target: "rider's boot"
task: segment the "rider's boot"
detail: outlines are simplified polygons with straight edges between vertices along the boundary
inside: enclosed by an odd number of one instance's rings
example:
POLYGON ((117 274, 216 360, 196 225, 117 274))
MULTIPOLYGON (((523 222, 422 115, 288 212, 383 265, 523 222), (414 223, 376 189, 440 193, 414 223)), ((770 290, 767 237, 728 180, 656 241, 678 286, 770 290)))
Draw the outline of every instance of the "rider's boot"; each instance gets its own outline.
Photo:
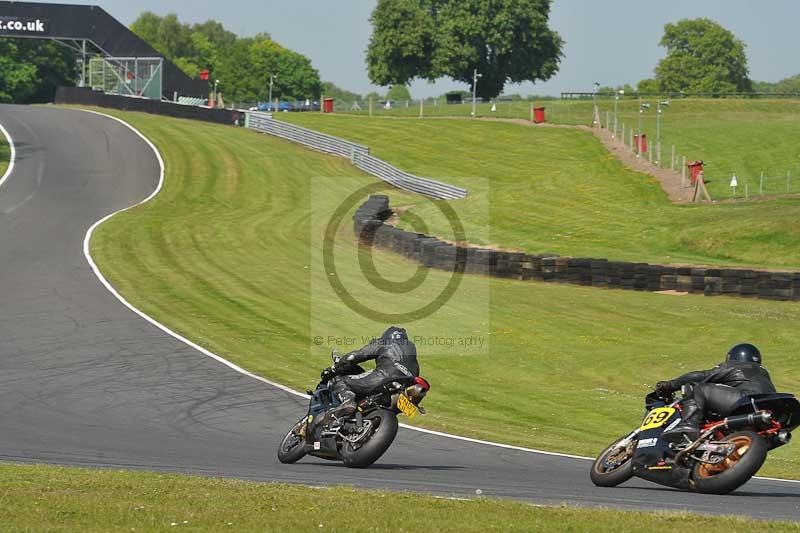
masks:
POLYGON ((684 436, 694 442, 700 435, 700 425, 703 414, 702 410, 693 399, 688 399, 683 402, 683 410, 681 423, 672 429, 663 432, 662 437, 669 442, 681 442, 685 440, 684 436))
POLYGON ((338 418, 345 418, 350 416, 355 413, 356 409, 356 403, 354 399, 349 399, 335 408, 330 411, 338 418))
POLYGON ((334 418, 339 419, 348 417, 355 413, 356 409, 355 394, 351 391, 344 391, 338 394, 338 395, 342 403, 338 406, 328 411, 325 416, 324 423, 328 425, 331 423, 334 418))

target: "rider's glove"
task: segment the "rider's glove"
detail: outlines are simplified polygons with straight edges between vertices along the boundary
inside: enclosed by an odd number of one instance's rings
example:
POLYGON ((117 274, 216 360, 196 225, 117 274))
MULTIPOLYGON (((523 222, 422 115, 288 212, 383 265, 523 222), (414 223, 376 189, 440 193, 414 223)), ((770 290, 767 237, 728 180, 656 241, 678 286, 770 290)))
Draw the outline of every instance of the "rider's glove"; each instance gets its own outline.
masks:
POLYGON ((332 366, 327 368, 326 368, 322 371, 321 376, 321 380, 326 381, 331 379, 336 375, 336 371, 334 367, 332 366))
POLYGON ((342 356, 337 360, 334 363, 331 367, 337 373, 345 367, 351 364, 351 362, 354 357, 353 353, 351 352, 342 356))
POLYGON ((656 384, 655 391, 659 394, 664 395, 672 393, 675 389, 671 381, 660 381, 656 384))

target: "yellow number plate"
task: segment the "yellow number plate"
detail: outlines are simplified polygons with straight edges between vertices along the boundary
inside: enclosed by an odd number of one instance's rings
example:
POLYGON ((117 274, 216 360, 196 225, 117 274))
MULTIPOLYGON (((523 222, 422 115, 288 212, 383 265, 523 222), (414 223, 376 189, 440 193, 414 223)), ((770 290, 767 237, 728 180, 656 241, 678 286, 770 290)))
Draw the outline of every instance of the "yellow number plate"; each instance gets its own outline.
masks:
POLYGON ((417 406, 412 403, 408 397, 404 394, 400 394, 398 398, 397 405, 398 409, 409 418, 413 418, 418 412, 417 406))
POLYGON ((664 407, 660 408, 656 408, 650 411, 642 423, 640 430, 647 430, 661 427, 675 412, 675 409, 670 407, 664 407))

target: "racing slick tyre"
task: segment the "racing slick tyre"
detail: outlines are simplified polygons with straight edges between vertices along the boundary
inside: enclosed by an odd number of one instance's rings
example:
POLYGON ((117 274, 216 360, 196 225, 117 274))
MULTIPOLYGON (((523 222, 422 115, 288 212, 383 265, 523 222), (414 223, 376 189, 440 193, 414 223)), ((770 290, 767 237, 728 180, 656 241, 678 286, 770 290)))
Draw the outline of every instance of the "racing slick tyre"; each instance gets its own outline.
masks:
POLYGON ((341 454, 343 462, 347 467, 362 468, 369 466, 379 459, 391 445, 398 431, 398 424, 397 415, 392 411, 384 409, 378 409, 364 417, 371 422, 370 435, 366 436, 364 442, 354 445, 346 440, 341 449, 341 454))
POLYGON ((736 489, 748 481, 752 476, 756 474, 764 462, 768 452, 768 445, 765 439, 751 431, 741 431, 726 436, 718 442, 733 442, 735 446, 733 451, 718 464, 698 463, 694 466, 692 473, 692 488, 698 492, 712 494, 726 494, 736 489))
POLYGON ((304 424, 306 424, 306 419, 305 417, 294 425, 282 440, 278 449, 277 455, 280 462, 286 464, 291 464, 296 462, 306 455, 305 438, 299 433, 304 424))
POLYGON ((632 459, 636 448, 637 440, 633 440, 624 448, 619 448, 620 439, 613 443, 601 453, 593 463, 590 474, 590 478, 595 485, 601 487, 614 487, 630 479, 633 475, 633 463, 632 459))

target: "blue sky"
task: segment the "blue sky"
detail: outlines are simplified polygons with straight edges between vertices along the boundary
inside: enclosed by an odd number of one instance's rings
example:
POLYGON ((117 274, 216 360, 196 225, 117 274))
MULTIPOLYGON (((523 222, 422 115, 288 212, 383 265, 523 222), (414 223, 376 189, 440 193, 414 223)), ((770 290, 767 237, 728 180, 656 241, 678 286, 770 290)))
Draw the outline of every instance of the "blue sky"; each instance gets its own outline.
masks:
MULTIPOLYGON (((709 17, 731 30, 747 44, 751 78, 760 81, 775 81, 800 72, 795 38, 800 17, 800 2, 793 0, 671 0, 667 3, 648 0, 554 0, 550 23, 566 41, 565 57, 559 73, 548 82, 506 87, 506 93, 558 94, 563 91, 589 91, 594 80, 606 85, 633 83, 652 74, 653 67, 665 52, 658 45, 665 24, 682 18, 709 17)), ((364 53, 371 31, 368 19, 376 0, 306 0, 299 2, 280 0, 200 0, 186 1, 164 0, 73 0, 72 3, 100 5, 125 24, 130 24, 142 11, 149 10, 159 14, 176 13, 184 22, 200 22, 211 18, 221 21, 227 29, 244 36, 267 31, 277 41, 310 57, 323 79, 359 93, 366 93, 374 88, 368 80, 364 63, 364 53)), ((450 89, 467 87, 448 80, 441 80, 432 85, 422 80, 412 84, 411 90, 414 97, 436 95, 450 89)))

